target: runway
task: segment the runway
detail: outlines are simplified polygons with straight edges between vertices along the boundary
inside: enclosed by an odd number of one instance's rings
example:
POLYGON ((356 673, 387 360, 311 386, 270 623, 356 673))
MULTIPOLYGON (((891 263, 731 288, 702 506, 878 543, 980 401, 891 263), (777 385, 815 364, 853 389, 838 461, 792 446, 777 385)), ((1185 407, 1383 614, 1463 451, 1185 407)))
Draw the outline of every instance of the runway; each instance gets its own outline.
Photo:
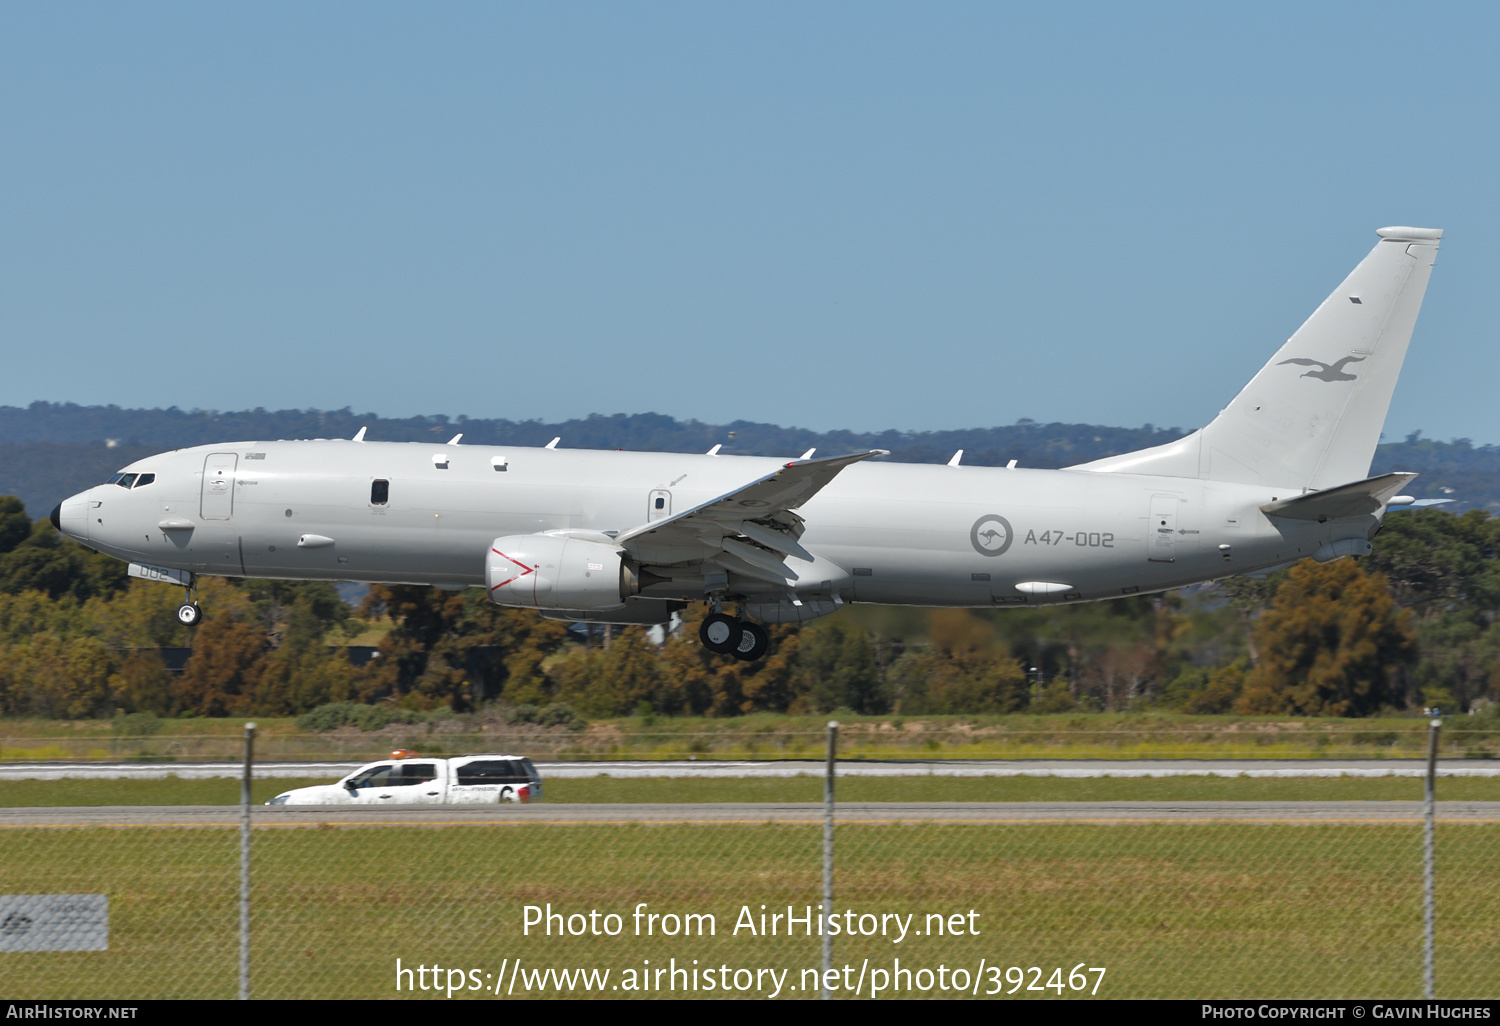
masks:
MULTIPOLYGON (((838 763, 837 775, 879 777, 930 776, 967 777, 1150 778, 1198 776, 1278 778, 1356 777, 1420 777, 1425 775, 1425 759, 1234 760, 846 760, 838 763)), ((615 778, 779 778, 823 775, 822 761, 673 761, 537 762, 543 780, 604 776, 615 778)), ((0 764, 0 780, 219 778, 240 776, 241 766, 236 762, 158 763, 90 762, 22 762, 0 764)), ((258 762, 253 771, 258 779, 319 778, 332 782, 367 763, 343 761, 339 762, 258 762)), ((1500 760, 1446 759, 1438 762, 1439 777, 1500 777, 1500 760)))
MULTIPOLYGON (((856 824, 950 823, 955 824, 1034 824, 1038 823, 1127 824, 1233 822, 1299 824, 1419 824, 1424 816, 1421 801, 1331 801, 1327 802, 1206 802, 840 803, 835 810, 837 822, 856 824)), ((535 805, 382 807, 378 808, 255 806, 251 818, 256 827, 382 826, 449 826, 749 824, 821 824, 824 810, 820 803, 548 804, 535 805)), ((240 825, 240 808, 233 806, 161 806, 149 807, 0 808, 0 829, 102 827, 228 827, 240 825)), ((1438 802, 1437 819, 1445 823, 1500 823, 1500 802, 1438 802)))

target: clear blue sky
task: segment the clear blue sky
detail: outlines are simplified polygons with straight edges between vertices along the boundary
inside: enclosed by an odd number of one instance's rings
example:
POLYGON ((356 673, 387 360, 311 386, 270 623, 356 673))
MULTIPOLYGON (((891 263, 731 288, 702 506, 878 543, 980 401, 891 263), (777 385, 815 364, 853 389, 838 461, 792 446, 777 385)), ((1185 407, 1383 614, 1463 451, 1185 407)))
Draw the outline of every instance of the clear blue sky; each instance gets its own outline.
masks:
POLYGON ((1499 4, 440 3, 40 4, 4 0, 0 12, 0 404, 48 400, 191 408, 310 407, 554 420, 596 412, 657 412, 718 422, 741 418, 814 428, 961 428, 1033 420, 1195 426, 1209 419, 1393 223, 1448 230, 1387 428, 1388 439, 1412 431, 1500 443, 1495 285, 1500 266, 1499 4))

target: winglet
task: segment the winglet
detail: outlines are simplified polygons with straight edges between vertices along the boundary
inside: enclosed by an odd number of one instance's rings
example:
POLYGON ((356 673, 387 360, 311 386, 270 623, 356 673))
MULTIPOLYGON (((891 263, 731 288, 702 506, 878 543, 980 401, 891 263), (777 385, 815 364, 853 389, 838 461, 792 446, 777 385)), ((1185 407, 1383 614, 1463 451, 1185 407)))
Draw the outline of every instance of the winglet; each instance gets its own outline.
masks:
POLYGON ((365 441, 365 437, 367 429, 367 426, 362 426, 353 438, 352 441, 361 442, 365 441))
POLYGON ((463 435, 462 431, 453 437, 447 444, 450 445, 458 445, 463 435))
POLYGON ((550 450, 555 449, 560 441, 560 436, 554 438, 549 442, 543 447, 550 450))
POLYGON ((811 459, 816 451, 816 447, 810 448, 798 458, 799 461, 803 461, 811 459))
POLYGON ((948 461, 947 465, 951 467, 956 467, 960 465, 964 450, 960 449, 955 452, 952 458, 948 461))
POLYGON ((705 454, 711 456, 717 456, 723 444, 721 443, 715 445, 705 454))

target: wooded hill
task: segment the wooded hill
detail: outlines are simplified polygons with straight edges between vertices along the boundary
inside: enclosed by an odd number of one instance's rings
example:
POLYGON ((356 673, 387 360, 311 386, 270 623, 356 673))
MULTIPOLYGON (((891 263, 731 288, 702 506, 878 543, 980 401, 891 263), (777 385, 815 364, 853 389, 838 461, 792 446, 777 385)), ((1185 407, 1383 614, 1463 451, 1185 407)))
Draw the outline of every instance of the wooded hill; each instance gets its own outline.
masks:
MULTIPOLYGON (((462 431, 465 444, 539 446, 560 435, 563 447, 695 452, 721 443, 728 454, 794 456, 814 446, 824 455, 867 448, 887 448, 899 462, 941 463, 963 448, 966 465, 998 466, 1014 459, 1027 468, 1056 468, 1167 442, 1185 434, 1181 428, 1127 428, 1021 421, 1009 426, 926 432, 823 432, 744 421, 715 425, 652 413, 601 415, 555 423, 438 416, 387 418, 343 410, 219 411, 150 410, 37 402, 27 407, 0 406, 0 493, 20 497, 34 516, 42 515, 63 498, 105 478, 133 460, 164 450, 218 442, 352 436, 364 426, 369 440, 443 442, 462 431)), ((1500 446, 1472 444, 1467 438, 1444 442, 1421 438, 1419 432, 1379 448, 1371 473, 1399 470, 1419 472, 1413 493, 1423 498, 1451 498, 1451 511, 1479 508, 1500 513, 1500 446)))

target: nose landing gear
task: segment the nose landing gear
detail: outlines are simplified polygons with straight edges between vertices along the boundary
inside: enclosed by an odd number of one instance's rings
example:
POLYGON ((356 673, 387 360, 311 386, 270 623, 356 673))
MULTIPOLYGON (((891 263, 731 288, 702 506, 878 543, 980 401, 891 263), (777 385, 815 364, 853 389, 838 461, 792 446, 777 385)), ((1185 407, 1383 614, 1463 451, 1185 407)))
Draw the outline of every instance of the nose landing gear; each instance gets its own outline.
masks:
POLYGON ((187 627, 195 627, 203 620, 203 613, 197 601, 196 577, 191 577, 186 587, 184 602, 178 608, 176 612, 177 618, 180 624, 187 627))

